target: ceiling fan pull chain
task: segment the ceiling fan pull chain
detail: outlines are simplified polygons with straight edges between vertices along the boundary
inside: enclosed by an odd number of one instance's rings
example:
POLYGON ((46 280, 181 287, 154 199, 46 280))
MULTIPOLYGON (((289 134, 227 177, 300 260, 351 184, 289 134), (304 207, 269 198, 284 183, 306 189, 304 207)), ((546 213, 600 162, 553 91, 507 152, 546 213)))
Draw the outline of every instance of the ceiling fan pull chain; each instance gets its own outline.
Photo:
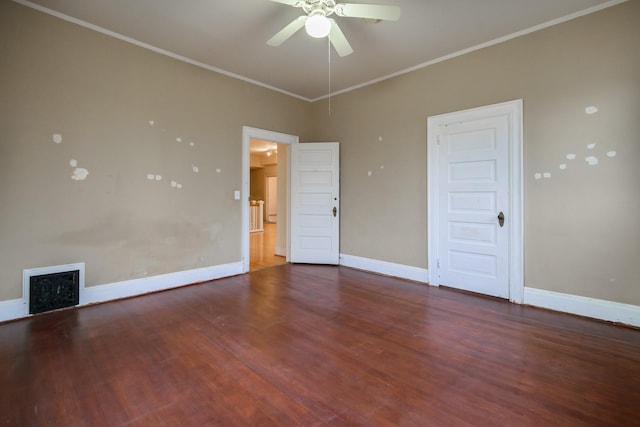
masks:
POLYGON ((327 37, 328 43, 327 42, 328 48, 328 62, 329 74, 328 78, 329 84, 329 91, 328 89, 329 97, 328 101, 329 117, 331 114, 331 42, 330 37, 331 36, 327 37))

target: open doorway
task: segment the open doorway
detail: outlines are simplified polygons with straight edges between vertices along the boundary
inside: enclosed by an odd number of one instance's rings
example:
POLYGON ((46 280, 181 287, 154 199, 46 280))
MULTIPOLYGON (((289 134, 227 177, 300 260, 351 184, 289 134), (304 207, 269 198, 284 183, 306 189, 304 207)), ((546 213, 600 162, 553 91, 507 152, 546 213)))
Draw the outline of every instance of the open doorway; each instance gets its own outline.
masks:
POLYGON ((283 248, 285 224, 278 224, 286 221, 285 207, 278 203, 278 176, 283 174, 283 166, 286 166, 286 157, 283 152, 287 149, 276 142, 268 141, 252 138, 250 142, 249 219, 250 246, 249 267, 250 271, 286 263, 286 252, 283 248))
MULTIPOLYGON (((252 269, 263 268, 276 263, 284 263, 289 261, 289 220, 288 216, 290 203, 289 184, 290 177, 289 162, 289 149, 292 144, 298 144, 297 136, 244 126, 242 130, 242 225, 242 268, 245 273, 252 269), (275 222, 270 226, 263 206, 262 213, 263 229, 265 225, 276 233, 261 232, 250 233, 251 207, 251 201, 257 198, 252 196, 251 185, 251 159, 251 149, 254 142, 258 145, 262 143, 262 152, 266 157, 266 151, 271 150, 271 158, 277 153, 276 171, 270 175, 277 177, 277 204, 275 222), (252 246, 258 250, 262 238, 261 246, 267 245, 273 247, 274 242, 267 240, 275 236, 275 248, 263 252, 264 256, 271 259, 263 262, 250 268, 251 254, 251 238, 257 242, 252 246)), ((265 173, 257 180, 264 188, 266 184, 265 173)))

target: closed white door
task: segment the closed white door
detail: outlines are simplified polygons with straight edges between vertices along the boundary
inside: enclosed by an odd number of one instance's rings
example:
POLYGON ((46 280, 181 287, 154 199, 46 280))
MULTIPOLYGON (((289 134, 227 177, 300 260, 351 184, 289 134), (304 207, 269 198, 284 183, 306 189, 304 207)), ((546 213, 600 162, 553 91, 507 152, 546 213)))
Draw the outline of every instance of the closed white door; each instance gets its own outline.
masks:
POLYGON ((441 237, 439 251, 440 257, 439 284, 504 298, 509 298, 508 271, 508 231, 509 227, 508 194, 508 133, 509 125, 507 116, 498 116, 442 126, 438 132, 440 188, 439 212, 441 237))
POLYGON ((291 242, 290 261, 294 263, 339 264, 339 143, 304 143, 291 145, 291 242))

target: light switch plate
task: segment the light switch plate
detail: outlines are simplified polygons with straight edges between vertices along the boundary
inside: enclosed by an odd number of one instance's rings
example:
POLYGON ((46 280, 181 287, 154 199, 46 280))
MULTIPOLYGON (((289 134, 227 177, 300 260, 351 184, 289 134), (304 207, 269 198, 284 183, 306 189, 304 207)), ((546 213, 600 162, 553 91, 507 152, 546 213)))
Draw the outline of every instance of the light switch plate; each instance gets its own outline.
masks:
POLYGON ((240 200, 240 192, 239 190, 235 190, 234 193, 234 199, 236 200, 240 200))

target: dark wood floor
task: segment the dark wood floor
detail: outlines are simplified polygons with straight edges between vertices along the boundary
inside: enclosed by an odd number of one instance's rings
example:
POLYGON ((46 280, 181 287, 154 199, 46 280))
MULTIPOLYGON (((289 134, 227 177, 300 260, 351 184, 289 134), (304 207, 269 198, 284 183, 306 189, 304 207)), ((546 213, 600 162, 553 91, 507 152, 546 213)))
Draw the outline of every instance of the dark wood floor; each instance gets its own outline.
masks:
POLYGON ((640 331, 622 327, 376 275, 342 267, 287 264, 216 281, 130 299, 43 315, 0 325, 0 426, 384 426, 632 426, 640 422, 640 331))

